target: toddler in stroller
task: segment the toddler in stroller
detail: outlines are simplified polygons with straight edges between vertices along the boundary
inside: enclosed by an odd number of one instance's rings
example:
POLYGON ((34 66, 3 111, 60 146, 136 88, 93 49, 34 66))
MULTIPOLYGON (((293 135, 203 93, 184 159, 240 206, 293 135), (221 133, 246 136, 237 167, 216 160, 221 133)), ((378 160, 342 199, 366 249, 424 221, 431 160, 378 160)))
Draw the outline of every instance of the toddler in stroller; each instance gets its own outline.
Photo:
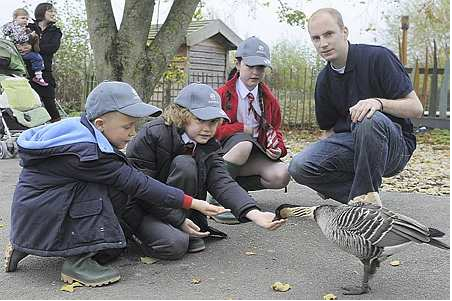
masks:
POLYGON ((17 150, 16 139, 23 130, 41 125, 50 120, 50 117, 47 111, 42 105, 39 96, 31 87, 26 77, 27 73, 25 64, 13 43, 7 40, 0 39, 0 122, 0 159, 15 157, 17 150))

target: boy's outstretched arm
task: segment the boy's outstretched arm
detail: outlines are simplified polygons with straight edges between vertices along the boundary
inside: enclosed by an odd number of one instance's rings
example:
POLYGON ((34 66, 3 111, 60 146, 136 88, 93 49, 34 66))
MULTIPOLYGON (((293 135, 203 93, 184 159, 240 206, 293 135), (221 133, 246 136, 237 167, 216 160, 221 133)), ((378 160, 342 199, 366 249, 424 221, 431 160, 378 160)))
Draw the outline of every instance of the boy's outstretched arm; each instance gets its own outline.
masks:
POLYGON ((284 219, 273 221, 275 217, 275 214, 271 212, 263 212, 257 209, 254 209, 249 211, 245 216, 259 226, 269 230, 275 230, 282 226, 286 221, 285 219, 284 219))

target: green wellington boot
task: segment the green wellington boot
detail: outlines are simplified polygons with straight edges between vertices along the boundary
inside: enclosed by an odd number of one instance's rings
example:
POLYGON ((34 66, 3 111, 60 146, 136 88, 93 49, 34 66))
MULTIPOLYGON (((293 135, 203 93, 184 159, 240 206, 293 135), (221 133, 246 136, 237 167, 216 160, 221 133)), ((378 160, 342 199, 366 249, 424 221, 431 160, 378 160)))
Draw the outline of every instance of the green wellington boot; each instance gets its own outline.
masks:
MULTIPOLYGON (((219 223, 226 224, 238 224, 240 223, 234 215, 230 212, 226 212, 210 217, 214 220, 219 223)), ((224 161, 227 170, 233 179, 235 179, 237 173, 240 167, 240 166, 237 165, 226 161, 224 161)), ((207 200, 208 202, 213 205, 222 206, 209 194, 208 193, 207 200)))
POLYGON ((70 284, 76 281, 84 285, 93 287, 106 285, 120 280, 119 272, 112 268, 101 265, 91 258, 96 253, 86 253, 78 256, 66 257, 62 267, 61 276, 61 280, 70 284))

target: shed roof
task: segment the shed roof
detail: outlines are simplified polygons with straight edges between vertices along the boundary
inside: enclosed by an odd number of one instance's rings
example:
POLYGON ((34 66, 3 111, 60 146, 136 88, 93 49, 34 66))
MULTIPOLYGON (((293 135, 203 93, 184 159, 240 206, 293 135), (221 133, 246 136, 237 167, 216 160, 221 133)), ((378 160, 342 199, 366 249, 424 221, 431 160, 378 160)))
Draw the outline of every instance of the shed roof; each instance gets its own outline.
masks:
MULTIPOLYGON (((196 21, 191 22, 187 30, 187 33, 185 38, 185 42, 187 46, 192 46, 210 38, 219 39, 225 46, 227 50, 231 50, 236 49, 238 45, 242 42, 242 39, 220 20, 219 19, 210 20, 196 21)), ((162 24, 152 24, 149 34, 149 38, 150 40, 154 39, 159 29, 161 28, 162 24)))

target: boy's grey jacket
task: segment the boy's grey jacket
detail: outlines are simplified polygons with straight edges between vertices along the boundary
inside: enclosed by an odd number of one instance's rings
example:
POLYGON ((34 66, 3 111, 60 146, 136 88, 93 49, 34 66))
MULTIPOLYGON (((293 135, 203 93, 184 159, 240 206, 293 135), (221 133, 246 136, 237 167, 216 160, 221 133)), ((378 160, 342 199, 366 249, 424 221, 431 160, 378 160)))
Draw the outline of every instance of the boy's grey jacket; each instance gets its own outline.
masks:
MULTIPOLYGON (((231 178, 225 167, 219 143, 213 137, 205 144, 197 144, 194 152, 194 156, 198 170, 198 185, 197 194, 192 197, 200 199, 205 199, 208 190, 218 202, 226 208, 231 209, 232 213, 242 222, 250 221, 245 216, 247 212, 253 209, 257 209, 256 201, 231 178)), ((160 117, 144 125, 133 140, 129 142, 126 153, 128 158, 134 166, 148 175, 166 184, 171 163, 176 156, 183 153, 184 143, 181 138, 182 130, 172 126, 165 125, 163 118, 160 117)), ((182 210, 161 210, 161 208, 147 208, 152 214, 173 225, 178 226, 184 221, 185 215, 182 210)))
MULTIPOLYGON (((113 248, 123 248, 126 244, 123 232, 115 215, 109 194, 109 189, 116 189, 134 198, 160 206, 167 206, 181 209, 184 195, 183 191, 163 184, 145 175, 131 166, 123 155, 109 143, 107 139, 84 116, 80 118, 72 118, 56 123, 27 130, 18 138, 19 152, 23 168, 14 194, 11 212, 11 223, 10 240, 15 249, 31 254, 42 256, 67 256, 113 248)), ((120 207, 126 204, 114 204, 120 207)))

